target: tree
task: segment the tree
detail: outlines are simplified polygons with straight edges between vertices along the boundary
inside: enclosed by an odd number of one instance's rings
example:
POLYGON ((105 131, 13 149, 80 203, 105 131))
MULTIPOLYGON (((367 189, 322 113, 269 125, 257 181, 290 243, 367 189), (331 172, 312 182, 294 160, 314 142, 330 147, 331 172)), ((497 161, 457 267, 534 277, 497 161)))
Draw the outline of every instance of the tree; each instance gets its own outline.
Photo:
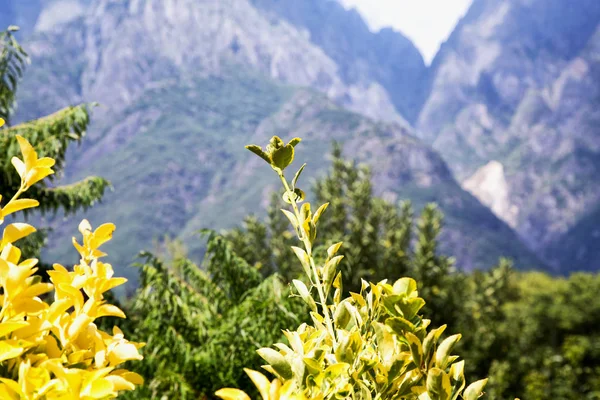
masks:
MULTIPOLYGON (((79 142, 84 136, 90 121, 90 105, 84 104, 65 108, 45 117, 11 126, 10 119, 15 107, 15 100, 19 81, 22 77, 28 61, 27 53, 18 43, 13 34, 17 28, 13 27, 0 34, 0 117, 7 122, 7 126, 0 131, 0 154, 4 154, 0 161, 0 191, 8 201, 19 189, 20 180, 11 164, 11 159, 19 154, 19 146, 16 139, 17 134, 29 141, 41 157, 49 157, 56 160, 55 168, 58 177, 64 169, 65 157, 68 146, 74 142, 79 142)), ((39 202, 41 206, 36 210, 42 213, 64 211, 67 215, 91 206, 101 199, 109 184, 105 179, 98 177, 90 177, 68 185, 54 186, 45 182, 30 189, 29 196, 39 202)), ((42 231, 37 235, 21 245, 28 255, 37 255, 43 243, 44 236, 42 231)))
MULTIPOLYGON (((319 236, 325 238, 315 243, 316 249, 325 249, 337 242, 353 243, 352 247, 345 249, 345 262, 341 267, 345 292, 360 292, 362 279, 377 281, 384 279, 394 280, 406 276, 416 278, 421 295, 427 302, 425 310, 434 323, 448 320, 453 321, 460 309, 460 289, 464 276, 455 270, 452 259, 439 254, 437 243, 443 222, 443 215, 435 205, 427 205, 416 223, 410 202, 405 201, 396 206, 374 196, 369 168, 343 159, 341 146, 334 144, 331 169, 326 176, 316 181, 313 187, 313 197, 319 201, 329 203, 327 217, 322 220, 319 226, 319 236)), ((293 243, 294 234, 280 208, 281 196, 275 194, 270 204, 266 223, 253 216, 246 218, 242 227, 234 229, 226 234, 238 254, 250 264, 259 267, 268 274, 275 270, 288 282, 303 275, 290 248, 293 243)))
POLYGON ((298 299, 288 298, 289 290, 276 274, 264 278, 256 267, 248 265, 222 236, 207 231, 208 239, 205 259, 201 267, 184 257, 174 256, 168 264, 151 253, 143 253, 145 261, 140 265, 140 286, 127 309, 132 319, 122 328, 128 335, 146 341, 144 363, 131 366, 146 379, 146 385, 123 398, 136 399, 161 399, 165 398, 192 399, 212 397, 215 390, 228 384, 253 392, 253 386, 242 370, 245 365, 260 366, 260 358, 252 349, 282 339, 282 329, 299 324, 305 307, 298 299))
MULTIPOLYGON (((416 282, 410 278, 401 278, 392 283, 385 281, 374 283, 362 280, 360 290, 344 298, 342 294, 343 273, 338 267, 344 257, 337 254, 343 243, 335 243, 323 251, 322 262, 318 261, 315 245, 319 223, 329 204, 325 203, 313 212, 310 202, 303 203, 303 197, 297 189, 295 177, 290 186, 283 172, 294 160, 294 147, 301 139, 293 139, 286 145, 279 137, 273 137, 265 151, 255 145, 247 147, 266 161, 278 175, 285 189, 283 198, 291 205, 291 210, 282 210, 296 233, 299 247, 292 247, 305 274, 302 280, 292 280, 297 292, 310 310, 311 323, 301 325, 295 330, 284 331, 288 343, 276 343, 273 348, 260 348, 257 353, 267 362, 264 369, 275 376, 272 381, 256 370, 244 369, 257 388, 263 400, 405 399, 410 400, 430 400, 453 399, 476 400, 480 396, 487 379, 477 381, 465 388, 464 361, 457 362, 458 356, 451 355, 452 349, 461 338, 460 334, 450 336, 437 345, 445 326, 427 331, 430 321, 422 319, 419 312, 425 303, 418 295, 416 282)), ((217 391, 216 395, 226 400, 251 400, 246 393, 238 389, 228 388, 217 391)))

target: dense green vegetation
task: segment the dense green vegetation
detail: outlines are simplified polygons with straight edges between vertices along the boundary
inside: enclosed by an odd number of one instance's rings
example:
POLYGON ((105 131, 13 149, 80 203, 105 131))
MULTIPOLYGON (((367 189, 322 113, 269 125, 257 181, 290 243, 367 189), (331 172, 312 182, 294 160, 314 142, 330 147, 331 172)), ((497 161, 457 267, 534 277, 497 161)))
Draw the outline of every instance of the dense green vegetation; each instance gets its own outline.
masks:
MULTIPOLYGON (((453 267, 452 259, 440 253, 437 240, 443 224, 441 213, 431 204, 415 217, 408 202, 394 206, 372 195, 368 171, 352 162, 343 160, 336 149, 329 174, 314 183, 313 199, 329 197, 330 205, 321 219, 315 253, 340 240, 355 240, 356 246, 340 249, 348 256, 341 264, 344 288, 358 290, 355 275, 375 281, 386 278, 392 281, 404 276, 418 278, 420 295, 427 301, 422 313, 432 318, 432 326, 448 323, 447 332, 461 332, 463 336, 456 349, 464 360, 467 381, 489 377, 485 398, 497 400, 518 397, 525 399, 596 399, 600 394, 599 371, 600 365, 600 301, 596 295, 600 290, 600 276, 593 274, 576 274, 568 278, 554 278, 539 272, 516 272, 508 260, 502 260, 491 270, 464 274, 453 267)), ((151 383, 135 393, 134 398, 158 399, 165 393, 177 393, 177 398, 194 398, 200 394, 210 397, 215 388, 236 386, 252 394, 255 389, 240 367, 259 369, 262 362, 252 351, 282 339, 280 329, 293 328, 306 320, 306 308, 295 298, 286 298, 291 292, 285 285, 303 274, 289 245, 293 243, 293 230, 288 229, 288 221, 275 205, 282 202, 278 193, 264 222, 249 216, 243 226, 220 235, 211 234, 205 261, 199 268, 179 251, 174 255, 148 256, 141 269, 141 286, 126 313, 132 316, 125 330, 135 340, 148 340, 144 363, 135 366, 151 383), (221 293, 230 291, 235 287, 239 293, 229 298, 245 298, 243 302, 221 302, 221 293), (191 289, 196 292, 194 299, 185 292, 191 289), (210 372, 210 377, 199 378, 210 372)))

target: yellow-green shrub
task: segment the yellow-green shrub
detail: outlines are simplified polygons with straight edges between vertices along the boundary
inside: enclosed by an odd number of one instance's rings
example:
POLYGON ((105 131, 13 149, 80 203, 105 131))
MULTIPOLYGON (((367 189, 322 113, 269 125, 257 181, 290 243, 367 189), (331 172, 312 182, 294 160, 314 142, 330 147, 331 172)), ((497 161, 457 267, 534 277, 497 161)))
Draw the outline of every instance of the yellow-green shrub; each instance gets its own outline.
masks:
MULTIPOLYGON (((263 368, 276 376, 271 382, 259 371, 245 370, 257 387, 264 400, 386 399, 453 400, 459 399, 474 400, 480 396, 487 380, 476 381, 465 389, 464 362, 450 352, 461 336, 453 334, 437 345, 446 326, 427 331, 430 322, 417 314, 426 302, 418 296, 416 282, 409 278, 402 278, 391 284, 384 281, 374 284, 363 280, 360 293, 353 293, 347 298, 342 298, 342 279, 337 267, 343 257, 337 254, 342 244, 338 243, 328 248, 322 265, 317 265, 313 253, 319 219, 327 207, 326 203, 313 213, 308 202, 299 207, 304 198, 304 192, 296 187, 303 165, 289 184, 282 171, 293 162, 295 149, 300 140, 296 138, 286 145, 277 137, 273 137, 265 151, 256 145, 247 148, 267 162, 278 174, 285 190, 283 199, 292 206, 292 211, 282 210, 292 224, 303 247, 292 247, 306 273, 305 282, 294 279, 293 283, 299 295, 311 309, 312 325, 303 324, 296 331, 284 331, 290 345, 279 343, 274 347, 257 350, 267 363, 263 368)), ((216 395, 227 400, 246 400, 250 398, 238 389, 221 389, 216 395)))
MULTIPOLYGON (((0 398, 33 400, 107 399, 116 397, 120 391, 133 389, 142 382, 141 376, 118 367, 125 361, 143 359, 137 350, 143 345, 127 341, 117 326, 111 334, 99 330, 93 321, 104 316, 126 317, 120 309, 104 301, 103 293, 124 283, 126 279, 113 277, 112 266, 99 260, 104 254, 98 248, 110 239, 115 228, 113 224, 105 224, 94 230, 85 219, 78 227, 84 239, 80 245, 73 237, 73 243, 82 258, 71 272, 57 263, 49 274, 51 283, 43 283, 40 276, 35 275, 37 259, 21 260, 21 252, 14 243, 36 231, 33 226, 23 223, 11 223, 4 228, 0 246, 0 302, 2 307, 0 313, 0 398), (50 303, 45 302, 39 297, 54 290, 54 300, 50 303)), ((37 200, 19 198, 29 187, 53 173, 54 160, 50 158, 39 158, 33 148, 24 138, 17 136, 23 159, 15 157, 11 160, 21 179, 20 190, 0 210, 0 225, 5 217, 18 211, 38 206, 37 200)), ((5 122, 0 119, 0 127, 5 122)))

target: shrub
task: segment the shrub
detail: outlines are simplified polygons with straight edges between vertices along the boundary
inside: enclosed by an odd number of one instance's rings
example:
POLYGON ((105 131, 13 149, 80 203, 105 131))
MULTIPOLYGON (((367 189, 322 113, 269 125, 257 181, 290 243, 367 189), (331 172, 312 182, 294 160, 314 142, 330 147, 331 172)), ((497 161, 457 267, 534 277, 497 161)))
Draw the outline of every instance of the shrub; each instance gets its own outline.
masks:
MULTIPOLYGON (((126 279, 114 277, 111 265, 99 261, 105 254, 98 248, 110 239, 115 228, 113 224, 103 224, 94 231, 85 219, 78 227, 84 239, 80 245, 73 237, 73 244, 81 256, 80 263, 70 271, 57 263, 49 273, 51 283, 43 283, 39 275, 35 275, 37 259, 21 260, 21 251, 14 243, 35 232, 35 227, 25 223, 11 223, 4 228, 0 246, 0 282, 2 307, 0 313, 0 399, 100 399, 115 398, 120 391, 133 389, 143 381, 140 376, 119 367, 124 361, 142 359, 138 351, 142 344, 127 341, 117 326, 111 334, 99 330, 94 322, 98 318, 106 316, 126 317, 121 310, 105 301, 104 294, 111 289, 124 283, 126 279), (46 303, 39 297, 54 290, 54 301, 46 303)), ((38 206, 38 201, 19 197, 32 186, 53 173, 54 159, 45 157, 39 159, 33 147, 22 136, 17 136, 23 159, 13 157, 11 161, 21 180, 19 189, 6 205, 0 208, 0 224, 12 213, 38 206)), ((0 118, 0 126, 5 122, 0 118)))
MULTIPOLYGON (((292 163, 296 146, 301 140, 297 138, 285 145, 279 137, 273 137, 265 150, 253 145, 247 148, 267 162, 278 175, 285 189, 284 200, 291 205, 293 211, 282 210, 291 223, 303 247, 292 247, 305 273, 305 281, 294 280, 293 284, 299 295, 311 309, 312 324, 302 324, 297 330, 284 332, 290 344, 277 343, 274 348, 262 348, 257 352, 268 364, 262 367, 276 377, 271 382, 262 373, 249 369, 245 371, 255 384, 264 400, 295 399, 459 399, 473 400, 479 397, 487 380, 480 380, 465 388, 464 361, 457 361, 457 357, 450 352, 461 336, 453 335, 438 343, 445 326, 426 332, 430 321, 420 317, 418 313, 425 303, 418 295, 416 282, 409 278, 402 278, 391 284, 384 280, 375 284, 362 280, 359 293, 351 293, 349 297, 342 298, 342 275, 337 269, 343 256, 337 254, 343 243, 334 244, 327 249, 322 265, 318 265, 313 253, 319 219, 328 206, 323 204, 313 213, 309 203, 300 204, 304 199, 304 192, 296 186, 304 166, 297 172, 290 185, 284 175, 284 170, 292 163)), ((215 394, 223 399, 240 400, 249 399, 248 395, 239 389, 221 389, 215 394)))

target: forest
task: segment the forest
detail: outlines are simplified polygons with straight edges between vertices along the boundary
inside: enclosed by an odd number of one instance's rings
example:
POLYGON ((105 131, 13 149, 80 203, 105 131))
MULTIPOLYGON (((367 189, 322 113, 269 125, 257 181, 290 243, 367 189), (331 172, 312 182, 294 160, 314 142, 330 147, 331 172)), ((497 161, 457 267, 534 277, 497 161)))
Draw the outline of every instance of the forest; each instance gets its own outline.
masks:
POLYGON ((261 157, 263 173, 280 185, 263 216, 249 215, 233 229, 216 231, 207 226, 196 236, 205 250, 202 260, 192 256, 181 242, 166 238, 153 249, 138 249, 138 286, 130 295, 118 296, 110 290, 126 283, 117 276, 100 246, 111 239, 115 226, 108 221, 94 230, 85 219, 73 244, 80 260, 76 266, 60 265, 42 256, 47 230, 41 223, 40 215, 85 211, 101 200, 110 183, 94 175, 70 185, 57 185, 68 150, 84 139, 94 104, 73 106, 27 123, 11 124, 18 85, 25 72, 27 55, 10 30, 0 35, 0 124, 0 223, 4 223, 0 256, 1 315, 0 322, 0 394, 3 399, 136 399, 420 399, 600 399, 600 276, 589 272, 555 276, 539 271, 524 271, 504 257, 487 269, 463 273, 451 255, 440 251, 440 235, 444 229, 444 215, 434 203, 418 209, 408 201, 392 203, 375 195, 370 168, 346 156, 340 143, 321 143, 331 151, 331 166, 325 175, 310 183, 302 178, 304 154, 300 138, 274 136, 265 148, 249 144, 248 157, 261 157))

